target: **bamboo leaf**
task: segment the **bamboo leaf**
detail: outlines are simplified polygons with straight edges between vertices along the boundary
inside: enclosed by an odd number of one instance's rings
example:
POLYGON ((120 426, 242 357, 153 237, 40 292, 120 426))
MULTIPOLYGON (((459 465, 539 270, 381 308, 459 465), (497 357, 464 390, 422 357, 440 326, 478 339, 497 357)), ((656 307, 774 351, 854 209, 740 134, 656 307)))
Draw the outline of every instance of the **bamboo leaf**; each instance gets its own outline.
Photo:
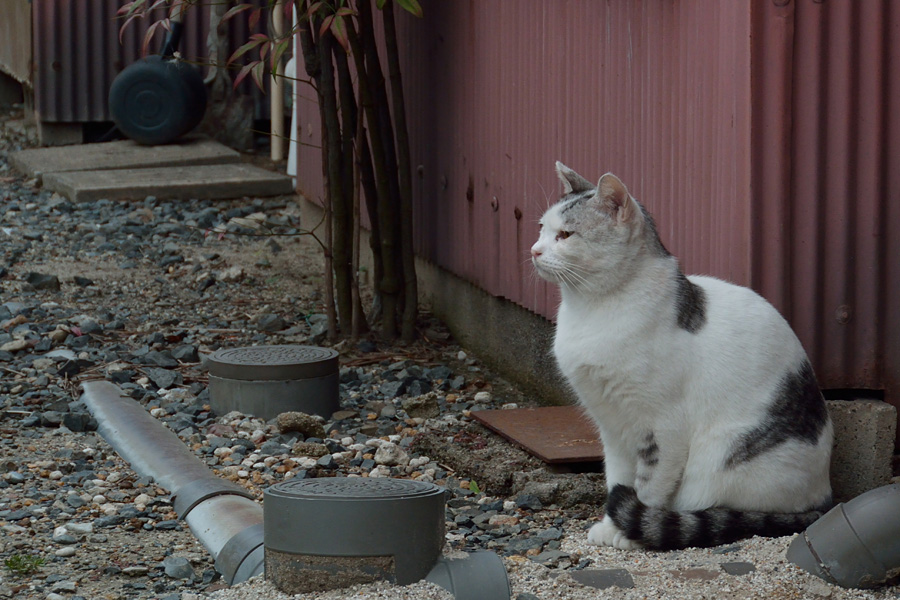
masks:
POLYGON ((136 19, 141 17, 142 15, 138 14, 134 14, 127 18, 127 19, 124 23, 120 28, 119 33, 119 43, 122 44, 123 42, 123 37, 126 30, 131 22, 136 19))
POLYGON ((348 54, 351 52, 350 45, 344 18, 338 15, 334 19, 330 28, 332 33, 348 54))
POLYGON ((353 9, 348 7, 340 8, 335 14, 342 17, 353 16, 357 14, 353 9))
POLYGON ((143 42, 141 48, 141 55, 146 56, 148 52, 149 45, 156 32, 161 25, 165 21, 157 21, 148 27, 147 31, 145 34, 143 42))
POLYGON ((247 10, 251 9, 255 6, 247 3, 243 3, 235 6, 229 9, 222 17, 221 22, 224 22, 230 19, 236 15, 247 10))
POLYGON ((320 37, 324 35, 330 28, 332 23, 336 16, 332 14, 324 18, 322 23, 320 27, 319 34, 320 37))
POLYGON ((273 75, 275 71, 278 64, 279 65, 282 57, 285 52, 289 49, 290 45, 293 40, 289 38, 284 40, 283 40, 276 45, 275 50, 271 55, 272 59, 271 64, 273 75))
POLYGON ((265 63, 261 61, 256 64, 252 67, 251 74, 254 81, 260 90, 265 91, 263 79, 265 72, 265 63))
POLYGON ((420 4, 419 4, 418 0, 397 0, 397 3, 404 9, 415 16, 421 18, 423 15, 423 11, 420 4))
POLYGON ((239 58, 254 48, 265 42, 260 39, 256 39, 248 42, 244 44, 235 51, 228 59, 226 64, 231 64, 239 58))
POLYGON ((233 89, 236 89, 241 82, 245 79, 250 72, 255 63, 248 63, 242 67, 235 79, 233 83, 233 89))
POLYGON ((248 27, 250 30, 254 30, 260 18, 262 8, 260 7, 251 12, 248 21, 248 27))
POLYGON ((324 2, 321 1, 312 3, 307 10, 307 19, 311 20, 315 14, 323 6, 324 2))
POLYGON ((379 10, 382 10, 385 4, 386 4, 386 0, 377 0, 377 1, 376 5, 379 10))

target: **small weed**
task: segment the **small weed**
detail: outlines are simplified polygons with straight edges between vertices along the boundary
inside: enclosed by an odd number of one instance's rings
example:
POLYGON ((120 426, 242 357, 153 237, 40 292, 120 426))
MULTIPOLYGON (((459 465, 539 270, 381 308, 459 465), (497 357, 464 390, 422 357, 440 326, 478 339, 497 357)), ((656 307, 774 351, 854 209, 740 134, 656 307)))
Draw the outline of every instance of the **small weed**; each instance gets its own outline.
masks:
POLYGON ((474 494, 478 494, 482 492, 481 491, 478 485, 475 480, 470 480, 469 485, 469 490, 473 492, 474 494))
POLYGON ((11 574, 19 576, 29 575, 37 572, 44 563, 45 559, 39 556, 25 556, 16 554, 6 559, 4 564, 6 568, 11 574))

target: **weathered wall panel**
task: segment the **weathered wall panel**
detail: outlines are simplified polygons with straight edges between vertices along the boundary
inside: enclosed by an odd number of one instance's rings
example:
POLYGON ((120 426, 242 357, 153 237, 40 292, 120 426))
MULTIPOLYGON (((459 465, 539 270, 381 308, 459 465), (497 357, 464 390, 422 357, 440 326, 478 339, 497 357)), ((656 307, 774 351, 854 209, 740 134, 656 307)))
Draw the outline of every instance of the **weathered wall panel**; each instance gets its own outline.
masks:
MULTIPOLYGON (((132 22, 119 44, 119 29, 123 21, 115 15, 122 3, 118 0, 33 0, 33 82, 35 97, 35 109, 39 119, 54 122, 86 122, 110 120, 107 103, 109 87, 119 71, 140 58, 144 34, 152 21, 145 19, 132 22)), ((208 6, 199 7, 187 12, 181 51, 185 59, 202 64, 207 63, 208 6)), ((235 18, 230 33, 233 48, 249 37, 245 19, 235 18)), ((162 35, 158 34, 149 49, 151 53, 159 51, 162 35)))
POLYGON ((31 84, 31 61, 32 57, 31 44, 31 4, 29 0, 0 0, 0 72, 4 72, 18 81, 27 84, 31 84))
POLYGON ((753 284, 781 310, 796 329, 814 361, 821 384, 826 387, 886 389, 888 398, 897 404, 900 391, 900 319, 895 308, 900 297, 899 246, 894 232, 900 225, 900 179, 897 167, 900 147, 900 120, 892 108, 900 99, 900 6, 889 0, 820 2, 799 0, 781 7, 759 2, 753 23, 763 42, 754 46, 754 132, 774 131, 753 136, 754 181, 764 182, 754 193, 753 284))
MULTIPOLYGON (((892 108, 900 99, 900 4, 887 0, 754 0, 750 2, 623 0, 472 0, 426 3, 424 20, 401 16, 400 26, 416 180, 416 248, 424 257, 489 291, 551 318, 555 312, 556 292, 532 276, 527 253, 537 234, 537 218, 559 192, 552 164, 557 158, 591 178, 615 171, 656 216, 661 236, 688 272, 711 274, 756 288, 785 314, 810 352, 823 387, 884 389, 895 404, 900 393, 900 318, 895 308, 900 294, 900 183, 900 118, 892 108)), ((321 156, 309 146, 300 153, 300 186, 321 195, 321 156)), ((314 98, 300 118, 305 123, 317 123, 314 98)))

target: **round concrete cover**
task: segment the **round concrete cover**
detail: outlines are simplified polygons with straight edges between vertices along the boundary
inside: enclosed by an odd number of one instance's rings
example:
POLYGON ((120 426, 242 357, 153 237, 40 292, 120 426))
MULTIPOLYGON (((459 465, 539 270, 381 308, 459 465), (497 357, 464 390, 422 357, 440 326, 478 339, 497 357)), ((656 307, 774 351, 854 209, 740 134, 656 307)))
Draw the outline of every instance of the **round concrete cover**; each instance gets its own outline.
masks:
POLYGON ((297 380, 321 377, 337 373, 339 369, 338 353, 331 349, 318 347, 294 345, 278 345, 274 346, 259 346, 225 349, 220 349, 207 358, 210 374, 222 378, 242 380, 297 380))

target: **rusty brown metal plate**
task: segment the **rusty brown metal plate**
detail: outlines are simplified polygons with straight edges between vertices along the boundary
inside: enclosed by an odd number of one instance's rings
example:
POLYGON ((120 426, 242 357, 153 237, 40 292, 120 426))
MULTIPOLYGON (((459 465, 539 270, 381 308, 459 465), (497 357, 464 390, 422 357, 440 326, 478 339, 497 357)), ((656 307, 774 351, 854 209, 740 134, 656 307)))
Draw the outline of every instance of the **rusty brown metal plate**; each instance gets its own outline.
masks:
POLYGON ((603 457, 603 449, 593 424, 578 406, 553 406, 549 407, 476 411, 471 413, 476 420, 545 462, 551 464, 574 463, 602 461, 603 457))

